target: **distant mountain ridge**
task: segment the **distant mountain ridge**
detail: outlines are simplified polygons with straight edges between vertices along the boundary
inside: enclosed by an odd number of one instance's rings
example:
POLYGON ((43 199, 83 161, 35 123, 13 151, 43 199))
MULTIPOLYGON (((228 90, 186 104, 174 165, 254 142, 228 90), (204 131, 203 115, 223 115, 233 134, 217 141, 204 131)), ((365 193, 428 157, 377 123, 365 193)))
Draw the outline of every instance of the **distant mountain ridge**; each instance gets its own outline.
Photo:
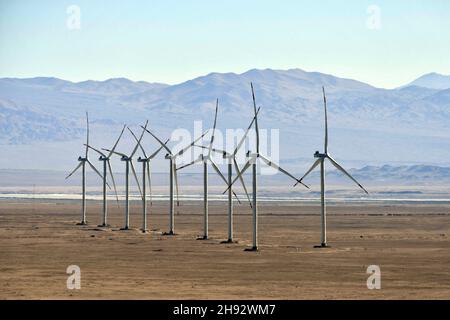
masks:
MULTIPOLYGON (((168 137, 173 129, 184 128, 192 131, 194 121, 203 119, 203 126, 211 126, 215 99, 219 98, 219 109, 218 128, 246 128, 252 116, 250 82, 254 82, 257 104, 262 107, 260 115, 261 128, 280 129, 280 153, 282 158, 306 157, 323 145, 323 101, 321 87, 325 86, 328 104, 330 136, 330 147, 338 158, 354 159, 353 165, 366 163, 375 164, 390 161, 405 163, 437 163, 450 162, 450 135, 450 89, 423 88, 423 79, 405 87, 390 90, 378 88, 362 82, 317 72, 309 72, 299 69, 281 70, 263 69, 253 69, 243 73, 213 73, 177 84, 171 85, 118 78, 101 81, 91 81, 74 82, 48 77, 41 77, 26 79, 0 78, 0 142, 6 150, 13 153, 19 150, 34 150, 38 145, 42 152, 50 152, 62 160, 57 164, 67 168, 69 161, 64 155, 74 152, 68 149, 68 145, 82 145, 85 128, 85 110, 90 112, 92 140, 98 145, 109 145, 122 125, 138 126, 148 119, 152 127, 163 137, 168 137), (48 146, 51 150, 45 151, 41 144, 48 146)), ((51 160, 37 153, 35 164, 49 166, 51 160)), ((0 167, 5 168, 10 162, 0 159, 0 167)), ((127 136, 124 141, 124 148, 133 143, 127 136)))
POLYGON ((450 88, 450 75, 444 75, 437 73, 428 73, 418 78, 407 85, 406 86, 406 87, 411 86, 415 86, 433 89, 441 90, 450 88))

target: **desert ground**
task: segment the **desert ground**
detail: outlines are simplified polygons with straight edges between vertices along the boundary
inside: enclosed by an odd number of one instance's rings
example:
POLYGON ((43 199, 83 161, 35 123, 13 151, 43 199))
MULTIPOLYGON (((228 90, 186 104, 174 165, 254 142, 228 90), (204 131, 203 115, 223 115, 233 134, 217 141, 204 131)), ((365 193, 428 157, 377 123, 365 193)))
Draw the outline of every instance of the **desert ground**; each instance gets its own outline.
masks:
POLYGON ((150 233, 144 234, 139 231, 142 219, 139 202, 132 203, 131 225, 136 229, 128 231, 117 231, 124 223, 124 210, 110 201, 110 228, 98 228, 101 218, 101 203, 96 201, 88 202, 88 226, 77 226, 80 216, 80 203, 73 201, 23 201, 1 200, 0 205, 0 299, 450 299, 450 205, 369 205, 332 205, 328 207, 328 238, 331 248, 313 249, 320 241, 319 205, 295 203, 261 203, 259 226, 260 252, 247 252, 243 250, 251 244, 251 211, 247 205, 235 206, 235 234, 237 243, 221 244, 226 237, 226 204, 221 202, 210 203, 210 239, 205 241, 195 240, 202 231, 202 203, 182 202, 175 217, 175 236, 165 236, 161 233, 168 230, 168 202, 157 202, 150 208, 149 223, 150 233), (68 290, 66 268, 70 265, 78 265, 81 269, 81 290, 68 290), (366 270, 369 265, 378 265, 381 270, 381 290, 368 290, 366 284, 368 276, 366 270))

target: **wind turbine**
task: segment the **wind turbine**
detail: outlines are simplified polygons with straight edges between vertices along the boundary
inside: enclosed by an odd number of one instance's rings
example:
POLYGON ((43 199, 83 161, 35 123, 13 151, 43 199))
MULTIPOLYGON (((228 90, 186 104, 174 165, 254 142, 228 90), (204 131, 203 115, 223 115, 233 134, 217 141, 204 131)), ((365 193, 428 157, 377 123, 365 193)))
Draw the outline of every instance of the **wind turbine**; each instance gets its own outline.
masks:
MULTIPOLYGON (((260 108, 258 108, 257 112, 247 129, 244 135, 239 142, 234 150, 231 154, 225 151, 222 151, 223 158, 228 160, 228 182, 227 184, 231 186, 232 183, 232 178, 233 164, 237 175, 240 175, 240 181, 242 185, 248 200, 251 208, 252 208, 252 204, 246 187, 237 162, 236 157, 239 150, 243 144, 253 124, 256 119, 256 116, 259 112, 260 108)), ((234 241, 233 226, 233 208, 232 191, 232 187, 230 187, 228 191, 228 239, 222 243, 231 243, 234 241)))
POLYGON ((125 124, 119 136, 110 152, 107 155, 99 150, 87 144, 85 144, 88 148, 92 149, 100 155, 99 160, 103 162, 103 213, 102 224, 97 227, 108 227, 109 225, 107 222, 107 191, 106 187, 110 185, 107 184, 107 169, 109 171, 113 184, 117 202, 119 204, 116 185, 111 166, 110 161, 111 157, 114 153, 115 149, 117 146, 123 134, 126 125, 125 124))
POLYGON ((176 158, 180 156, 190 148, 195 145, 195 143, 202 139, 206 135, 208 131, 204 132, 203 134, 181 150, 174 154, 172 153, 171 149, 168 148, 166 144, 162 142, 159 138, 146 128, 141 127, 146 131, 168 152, 165 156, 165 159, 169 160, 169 173, 170 177, 169 188, 169 231, 162 234, 166 235, 175 235, 174 228, 174 181, 176 186, 177 200, 177 206, 179 206, 178 194, 178 181, 176 163, 176 158))
MULTIPOLYGON (((198 239, 204 240, 208 238, 208 193, 207 166, 207 162, 210 161, 213 167, 222 179, 228 186, 232 181, 233 163, 238 175, 240 170, 236 160, 236 156, 238 151, 244 142, 249 131, 249 128, 237 146, 233 153, 229 153, 223 150, 213 148, 214 136, 217 121, 218 103, 218 99, 216 102, 216 110, 212 136, 208 146, 196 145, 196 146, 204 149, 208 149, 208 155, 206 156, 202 155, 197 159, 186 165, 177 169, 179 170, 199 162, 203 162, 204 166, 204 235, 198 239), (228 180, 224 177, 211 157, 211 152, 219 153, 222 154, 223 158, 228 160, 228 180)), ((240 204, 240 200, 237 197, 232 188, 228 188, 228 239, 222 243, 233 243, 233 194, 240 204)), ((243 179, 241 177, 241 182, 251 207, 251 202, 243 179)))
MULTIPOLYGON (((326 99, 325 90, 322 86, 323 95, 324 109, 325 134, 324 145, 324 154, 317 151, 314 154, 314 158, 318 158, 317 159, 310 168, 299 181, 301 183, 302 180, 320 164, 320 169, 321 173, 320 177, 321 185, 321 244, 315 247, 317 248, 328 247, 327 241, 326 230, 326 214, 325 191, 325 169, 324 162, 326 158, 340 171, 349 177, 353 181, 368 195, 368 191, 354 178, 341 166, 332 158, 328 151, 328 138, 327 115, 327 103, 326 99)), ((296 183, 294 186, 298 184, 296 183)))
POLYGON ((257 169, 258 159, 260 159, 267 165, 283 173, 293 179, 298 183, 300 183, 306 187, 310 188, 304 184, 287 171, 283 169, 279 166, 275 164, 261 153, 259 149, 259 136, 258 117, 259 109, 257 110, 253 85, 251 82, 251 87, 253 103, 254 114, 254 118, 256 137, 256 153, 253 153, 249 150, 247 153, 248 160, 241 171, 236 177, 225 192, 236 182, 236 180, 240 179, 246 170, 251 166, 252 168, 252 228, 252 247, 244 250, 249 251, 258 251, 258 217, 257 194, 257 169))
MULTIPOLYGON (((126 165, 125 168, 125 222, 125 226, 120 230, 129 230, 129 175, 130 167, 138 187, 139 191, 142 197, 142 192, 139 183, 134 166, 132 161, 133 157, 137 150, 139 146, 140 141, 141 141, 145 131, 143 130, 141 134, 137 144, 129 155, 112 150, 106 149, 102 149, 122 157, 120 161, 124 161, 126 165)), ((143 128, 146 128, 148 121, 147 122, 143 128)))
MULTIPOLYGON (((137 161, 142 163, 142 190, 143 198, 142 196, 143 208, 143 222, 141 231, 144 233, 148 233, 147 224, 147 203, 146 182, 147 177, 148 179, 149 185, 150 201, 150 205, 152 205, 151 177, 150 163, 153 158, 160 152, 163 147, 164 146, 160 146, 154 153, 149 156, 148 157, 146 153, 139 140, 134 133, 130 130, 137 143, 138 143, 142 152, 145 157, 139 157, 137 161)), ((164 145, 165 145, 170 141, 167 139, 164 145)))
MULTIPOLYGON (((203 162, 204 191, 204 232, 203 236, 199 237, 198 240, 207 240, 208 238, 208 185, 208 162, 210 162, 213 168, 226 184, 228 184, 227 180, 220 171, 218 167, 211 157, 212 148, 215 136, 215 131, 217 122, 218 104, 218 99, 216 100, 215 115, 213 129, 209 145, 208 146, 208 153, 205 157, 202 153, 199 158, 183 166, 178 169, 179 170, 200 162, 203 162)), ((240 200, 238 199, 236 194, 232 190, 232 192, 240 204, 240 200)))
MULTIPOLYGON (((103 179, 102 175, 100 173, 90 161, 88 158, 88 154, 89 148, 86 146, 84 157, 80 156, 78 158, 79 164, 75 168, 65 179, 67 179, 71 176, 81 167, 82 169, 82 219, 80 223, 77 223, 77 225, 87 225, 86 216, 86 164, 87 162, 94 172, 95 172, 103 179)), ((88 113, 86 111, 87 134, 86 145, 90 145, 89 144, 89 122, 88 113)))

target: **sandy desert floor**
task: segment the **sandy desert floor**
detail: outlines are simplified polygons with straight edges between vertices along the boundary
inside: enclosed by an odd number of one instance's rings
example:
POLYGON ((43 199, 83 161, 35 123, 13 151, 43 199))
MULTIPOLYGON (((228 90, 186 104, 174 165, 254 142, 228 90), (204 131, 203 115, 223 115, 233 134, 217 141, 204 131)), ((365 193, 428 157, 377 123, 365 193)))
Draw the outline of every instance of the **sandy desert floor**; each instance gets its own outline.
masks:
POLYGON ((176 236, 162 236, 168 225, 167 203, 160 202, 155 205, 149 218, 150 234, 144 234, 138 231, 142 221, 139 203, 133 203, 131 223, 135 230, 118 231, 124 220, 123 210, 110 203, 110 222, 113 227, 105 229, 95 227, 100 222, 101 202, 88 202, 88 226, 75 226, 80 217, 80 203, 59 201, 37 203, 0 201, 0 299, 252 299, 450 299, 450 205, 373 205, 329 206, 328 237, 331 248, 313 249, 320 239, 319 206, 295 204, 261 204, 259 226, 260 252, 244 252, 243 249, 251 243, 251 220, 250 209, 243 205, 236 207, 235 232, 237 244, 220 244, 226 237, 226 203, 210 203, 210 240, 199 241, 195 238, 202 233, 202 203, 183 203, 175 217, 176 236), (368 290, 366 269, 369 265, 378 265, 381 269, 381 290, 368 290), (78 265, 81 269, 81 290, 68 290, 66 268, 70 265, 78 265))

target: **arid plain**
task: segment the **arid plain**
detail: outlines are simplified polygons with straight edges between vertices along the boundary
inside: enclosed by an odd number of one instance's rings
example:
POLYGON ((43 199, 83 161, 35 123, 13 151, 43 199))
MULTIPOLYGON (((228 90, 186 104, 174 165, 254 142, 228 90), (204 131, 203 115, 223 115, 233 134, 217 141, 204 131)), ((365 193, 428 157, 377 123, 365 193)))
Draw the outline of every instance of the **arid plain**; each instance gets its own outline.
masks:
POLYGON ((139 202, 133 202, 131 221, 134 230, 118 231, 124 220, 123 210, 110 203, 110 229, 99 229, 101 202, 88 202, 88 226, 77 226, 80 208, 78 201, 43 201, 38 202, 2 200, 0 204, 0 299, 450 299, 450 205, 374 205, 329 205, 328 237, 331 248, 313 249, 320 239, 319 205, 294 203, 261 203, 259 224, 260 252, 244 252, 243 249, 251 243, 251 213, 247 205, 235 207, 235 233, 237 244, 221 244, 226 237, 226 203, 216 202, 210 204, 210 240, 200 241, 195 238, 202 233, 202 207, 200 202, 182 202, 175 217, 176 236, 162 236, 168 225, 167 203, 162 201, 154 203, 149 218, 150 233, 144 235, 138 230, 142 221, 139 202), (66 268, 70 265, 78 265, 81 269, 81 290, 68 290, 66 268), (368 276, 366 270, 369 265, 378 265, 381 270, 381 290, 368 290, 366 284, 368 276))

